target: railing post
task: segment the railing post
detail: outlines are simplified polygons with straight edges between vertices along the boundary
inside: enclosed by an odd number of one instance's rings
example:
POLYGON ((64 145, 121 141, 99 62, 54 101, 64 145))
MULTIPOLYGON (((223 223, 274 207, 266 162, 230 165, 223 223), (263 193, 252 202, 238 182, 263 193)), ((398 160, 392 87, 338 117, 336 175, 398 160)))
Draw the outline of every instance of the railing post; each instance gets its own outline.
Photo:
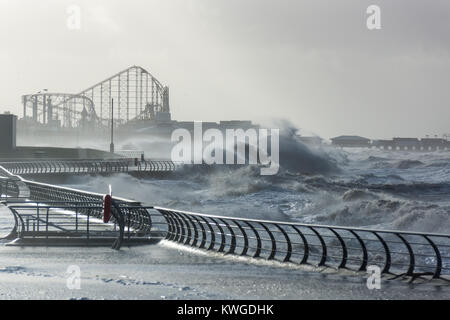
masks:
POLYGON ((266 259, 270 260, 274 259, 274 258, 276 254, 277 247, 276 246, 276 242, 274 237, 272 233, 268 227, 263 223, 259 223, 265 230, 268 234, 271 240, 272 246, 271 252, 268 258, 266 259))
POLYGON ((182 214, 179 214, 175 213, 179 218, 183 226, 183 230, 185 225, 185 227, 187 232, 187 234, 186 238, 183 243, 186 244, 184 245, 190 244, 191 238, 191 231, 189 223, 187 221, 182 214))
POLYGON ((185 234, 184 229, 179 219, 174 212, 171 212, 176 225, 176 236, 175 241, 180 243, 183 242, 185 234))
POLYGON ((345 268, 346 266, 348 254, 347 252, 347 248, 343 239, 339 234, 337 231, 332 228, 329 228, 329 229, 337 238, 340 243, 342 250, 342 257, 340 265, 339 264, 338 268, 345 268))
POLYGON ((197 247, 198 237, 198 232, 196 224, 194 222, 189 215, 183 214, 182 214, 185 220, 189 222, 192 226, 194 230, 193 242, 192 242, 191 246, 197 247))
POLYGON ((355 236, 359 243, 363 252, 363 254, 361 266, 360 266, 358 271, 366 271, 368 262, 368 254, 367 249, 362 239, 355 231, 350 229, 350 233, 355 236))
POLYGON ((407 248, 409 255, 410 258, 409 267, 407 271, 406 275, 410 276, 414 275, 415 263, 415 258, 414 253, 411 246, 407 240, 399 233, 395 233, 396 236, 404 243, 407 248))
POLYGON ((165 211, 161 211, 161 212, 168 222, 168 233, 166 239, 174 241, 176 235, 175 231, 176 232, 175 222, 172 217, 172 216, 169 212, 164 210, 165 211))
POLYGON ((48 231, 49 223, 49 208, 47 208, 46 215, 46 238, 48 242, 49 235, 48 231))
POLYGON ((249 248, 249 243, 248 236, 244 228, 241 226, 240 221, 236 220, 233 220, 234 224, 238 227, 243 237, 244 243, 243 250, 240 255, 242 256, 246 256, 249 248))
POLYGON ((203 217, 204 216, 200 217, 205 223, 208 227, 210 231, 210 244, 207 250, 211 250, 214 249, 215 241, 215 233, 209 222, 203 217))
POLYGON ((200 245, 199 248, 204 248, 206 243, 207 237, 205 229, 203 225, 199 219, 195 216, 193 216, 193 217, 200 227, 201 228, 202 236, 202 240, 200 245))
POLYGON ((218 250, 218 252, 223 252, 226 243, 226 239, 225 234, 222 228, 218 222, 214 219, 210 217, 210 221, 211 219, 213 221, 215 226, 219 229, 219 233, 221 237, 221 242, 220 246, 218 250))
POLYGON ((391 265, 391 256, 389 248, 386 242, 381 235, 377 234, 379 233, 374 231, 371 233, 374 234, 381 243, 385 251, 385 255, 386 259, 384 269, 383 267, 382 273, 389 273, 389 272, 391 265))
POLYGON ((283 235, 285 237, 287 249, 286 252, 287 250, 284 260, 283 258, 283 262, 289 262, 292 254, 292 244, 288 234, 286 232, 280 225, 276 224, 274 224, 280 231, 283 235))
POLYGON ((262 242, 259 234, 255 227, 249 222, 248 221, 244 221, 246 225, 250 227, 250 228, 253 232, 255 235, 257 242, 257 247, 255 252, 253 256, 255 258, 259 257, 261 252, 262 246, 262 242))
POLYGON ((442 269, 442 258, 439 250, 435 243, 427 236, 425 234, 423 237, 427 240, 432 247, 435 253, 437 262, 436 261, 436 266, 435 271, 433 274, 433 279, 437 279, 440 278, 441 273, 442 269))
POLYGON ((320 261, 319 262, 318 266, 324 266, 326 262, 327 258, 327 249, 326 244, 323 238, 319 232, 313 227, 309 227, 309 229, 313 231, 319 240, 321 244, 322 250, 322 256, 320 261))
POLYGON ((308 242, 306 238, 302 232, 295 226, 292 226, 293 229, 298 233, 301 238, 304 245, 304 250, 303 257, 300 263, 301 264, 306 264, 309 256, 309 247, 308 242))
POLYGON ((235 250, 236 246, 236 237, 234 232, 232 228, 228 222, 227 223, 225 219, 220 219, 226 226, 230 233, 231 239, 230 247, 227 253, 228 254, 233 254, 235 250))
POLYGON ((76 206, 75 211, 76 220, 75 223, 76 224, 75 227, 75 231, 78 232, 78 206, 76 206))

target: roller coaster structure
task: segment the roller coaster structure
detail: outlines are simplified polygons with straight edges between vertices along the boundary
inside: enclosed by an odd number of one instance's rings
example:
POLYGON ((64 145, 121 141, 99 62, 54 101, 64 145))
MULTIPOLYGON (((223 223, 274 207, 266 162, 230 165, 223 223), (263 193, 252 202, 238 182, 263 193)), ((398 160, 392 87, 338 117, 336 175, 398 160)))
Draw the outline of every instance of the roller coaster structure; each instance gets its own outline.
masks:
POLYGON ((76 94, 42 92, 22 96, 24 119, 29 119, 37 124, 55 128, 79 128, 104 129, 109 127, 113 115, 115 127, 134 121, 154 118, 156 112, 170 113, 169 100, 169 88, 163 85, 144 68, 137 66, 132 66, 76 94), (111 103, 114 99, 114 116, 111 111, 111 103), (29 109, 31 116, 27 117, 29 109))

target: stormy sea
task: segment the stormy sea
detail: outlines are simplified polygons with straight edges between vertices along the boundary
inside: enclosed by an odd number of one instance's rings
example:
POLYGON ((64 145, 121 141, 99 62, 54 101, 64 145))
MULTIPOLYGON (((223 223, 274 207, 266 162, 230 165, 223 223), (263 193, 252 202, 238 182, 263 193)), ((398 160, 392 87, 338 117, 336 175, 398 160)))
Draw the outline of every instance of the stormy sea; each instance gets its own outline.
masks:
MULTIPOLYGON (((422 152, 409 152, 359 148, 349 149, 340 149, 329 146, 311 147, 304 145, 292 131, 284 130, 280 136, 280 169, 277 175, 263 177, 258 166, 226 166, 222 165, 208 166, 184 166, 175 175, 165 179, 141 179, 123 174, 107 177, 80 176, 71 178, 66 185, 71 187, 103 193, 107 192, 110 183, 115 195, 140 201, 145 204, 209 214, 272 220, 322 224, 443 233, 450 233, 450 151, 422 152)), ((154 153, 158 142, 141 141, 131 147, 147 151, 146 155, 154 153)))
MULTIPOLYGON (((165 178, 141 178, 123 173, 109 176, 82 175, 69 177, 64 186, 106 194, 111 184, 114 196, 138 200, 144 204, 209 214, 272 220, 320 224, 420 231, 439 233, 450 233, 450 152, 417 153, 362 149, 339 149, 328 146, 313 148, 302 144, 293 132, 284 132, 280 137, 280 169, 277 175, 261 176, 259 166, 186 165, 165 178)), ((248 261, 232 256, 225 256, 193 249, 163 240, 159 245, 124 247, 119 251, 106 247, 15 247, 1 246, 0 299, 268 299, 278 297, 288 299, 336 299, 413 299, 418 298, 437 299, 448 298, 450 294, 445 284, 438 290, 426 285, 420 290, 412 290, 407 283, 383 283, 383 290, 367 291, 365 278, 340 277, 338 273, 310 272, 309 267, 280 268, 276 262, 254 260, 248 261), (68 266, 77 265, 82 272, 81 290, 71 290, 67 288, 68 266)), ((117 147, 123 149, 144 150, 147 158, 162 157, 164 142, 147 139, 135 139, 117 147)), ((9 234, 15 220, 5 206, 0 211, 0 235, 9 234)), ((450 261, 444 260, 445 267, 450 261)))

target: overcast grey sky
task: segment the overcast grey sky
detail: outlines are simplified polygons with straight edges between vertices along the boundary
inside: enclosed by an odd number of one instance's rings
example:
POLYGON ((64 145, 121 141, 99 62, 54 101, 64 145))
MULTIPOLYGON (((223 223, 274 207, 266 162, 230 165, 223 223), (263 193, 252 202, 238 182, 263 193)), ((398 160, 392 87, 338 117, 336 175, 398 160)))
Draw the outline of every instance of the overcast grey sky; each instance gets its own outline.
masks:
POLYGON ((296 1, 278 0, 49 0, 0 0, 0 82, 1 86, 0 111, 10 110, 22 116, 20 96, 47 88, 51 91, 75 93, 131 65, 139 65, 148 70, 164 84, 171 87, 172 117, 178 120, 194 120, 217 121, 221 119, 251 119, 257 121, 268 119, 288 119, 298 126, 328 138, 340 134, 358 134, 374 138, 450 133, 450 0, 421 1, 415 0, 296 1), (71 4, 80 5, 82 12, 82 29, 77 31, 66 28, 67 8, 71 4), (366 8, 371 4, 380 5, 382 29, 370 31, 366 26, 366 8))

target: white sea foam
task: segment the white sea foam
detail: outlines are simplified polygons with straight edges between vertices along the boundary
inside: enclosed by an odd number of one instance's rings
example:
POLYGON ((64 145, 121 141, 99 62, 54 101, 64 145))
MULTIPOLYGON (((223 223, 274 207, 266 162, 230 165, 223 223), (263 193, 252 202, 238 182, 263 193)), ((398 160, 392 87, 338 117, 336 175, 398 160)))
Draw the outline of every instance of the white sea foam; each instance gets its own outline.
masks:
MULTIPOLYGON (((450 182, 450 158, 449 153, 440 152, 427 154, 390 152, 364 149, 360 150, 338 151, 331 149, 321 158, 324 162, 329 157, 333 166, 339 164, 339 170, 331 172, 327 170, 312 175, 283 168, 278 175, 269 177, 260 176, 256 167, 227 167, 219 166, 211 167, 201 166, 182 170, 177 177, 166 179, 137 179, 124 174, 108 177, 74 177, 70 182, 70 186, 100 192, 106 192, 108 184, 113 184, 114 194, 142 201, 147 204, 164 206, 210 214, 279 220, 354 226, 381 227, 409 230, 450 233, 450 182), (387 168, 381 169, 372 165, 378 162, 388 162, 393 164, 387 168), (395 166, 402 161, 409 163, 421 162, 420 166, 395 166)), ((296 153, 289 162, 294 162, 295 158, 302 157, 302 153, 296 153)), ((306 145, 296 150, 307 149, 306 145)), ((318 161, 316 157, 310 161, 318 161)), ((310 153, 317 154, 317 150, 310 153)))
MULTIPOLYGON (((112 184, 115 195, 137 200, 149 205, 155 205, 210 214, 256 218, 354 226, 381 227, 410 230, 450 233, 450 152, 404 152, 362 149, 310 148, 300 142, 295 135, 295 128, 283 122, 280 134, 280 172, 274 176, 260 176, 258 167, 246 166, 191 166, 181 169, 175 177, 164 179, 140 179, 121 174, 108 177, 77 176, 70 179, 68 184, 73 187, 103 193, 108 192, 108 185, 112 184)), ((122 144, 126 147, 145 151, 147 155, 160 155, 160 140, 139 138, 122 144)))

